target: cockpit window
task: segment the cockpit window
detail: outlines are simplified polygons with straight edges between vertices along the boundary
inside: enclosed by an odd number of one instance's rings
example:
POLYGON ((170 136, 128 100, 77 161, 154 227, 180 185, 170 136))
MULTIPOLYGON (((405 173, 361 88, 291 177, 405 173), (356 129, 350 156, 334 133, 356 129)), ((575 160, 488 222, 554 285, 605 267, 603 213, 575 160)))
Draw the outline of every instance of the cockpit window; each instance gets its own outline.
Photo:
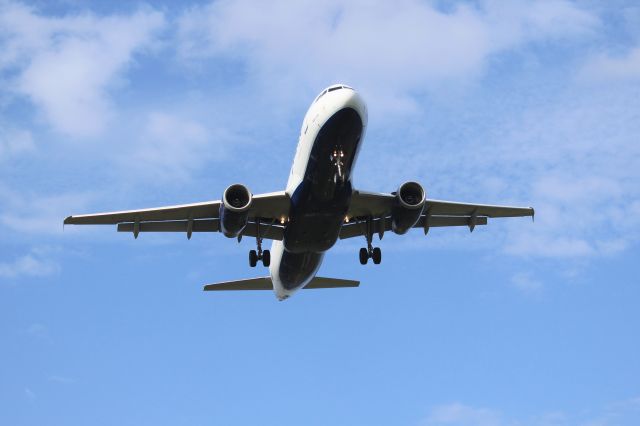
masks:
POLYGON ((326 89, 319 95, 317 97, 314 101, 314 103, 318 101, 321 97, 325 95, 326 93, 341 89, 345 89, 354 90, 354 89, 348 86, 344 85, 335 85, 326 89))
POLYGON ((327 92, 326 88, 321 94, 317 96, 317 97, 314 101, 314 103, 318 101, 323 95, 327 93, 327 92))

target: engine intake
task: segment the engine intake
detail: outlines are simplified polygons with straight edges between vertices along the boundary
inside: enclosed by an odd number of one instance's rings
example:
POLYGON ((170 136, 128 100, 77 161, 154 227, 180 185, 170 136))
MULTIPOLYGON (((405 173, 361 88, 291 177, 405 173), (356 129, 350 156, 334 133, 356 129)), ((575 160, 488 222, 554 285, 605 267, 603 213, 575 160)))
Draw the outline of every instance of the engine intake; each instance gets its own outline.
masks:
POLYGON ((252 202, 252 195, 248 188, 241 184, 233 184, 226 189, 223 194, 219 213, 220 221, 220 230, 226 237, 231 238, 237 237, 244 229, 247 226, 249 210, 252 202))
POLYGON ((406 182, 400 186, 396 194, 396 203, 392 212, 392 229, 395 234, 404 234, 417 223, 424 209, 426 198, 424 189, 418 182, 406 182))

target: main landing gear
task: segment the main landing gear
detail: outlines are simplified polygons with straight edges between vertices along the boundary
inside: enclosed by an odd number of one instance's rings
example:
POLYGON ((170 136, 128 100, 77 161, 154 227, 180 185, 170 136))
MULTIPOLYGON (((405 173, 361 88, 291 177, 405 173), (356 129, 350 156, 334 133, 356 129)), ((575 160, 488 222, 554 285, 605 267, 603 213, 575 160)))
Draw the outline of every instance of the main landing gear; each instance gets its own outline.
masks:
POLYGON ((256 240, 257 250, 250 250, 249 255, 249 261, 250 267, 255 267, 260 259, 264 267, 270 267, 270 250, 262 250, 262 244, 263 238, 260 232, 260 221, 258 218, 256 221, 257 232, 256 233, 256 240))
POLYGON ((366 230, 365 237, 367 242, 367 246, 365 249, 364 247, 359 250, 359 260, 362 265, 367 265, 368 259, 372 259, 374 264, 380 264, 382 259, 381 250, 379 247, 373 247, 372 244, 373 234, 372 223, 372 219, 368 218, 366 222, 366 230))
POLYGON ((369 258, 371 258, 374 264, 381 264, 381 249, 378 247, 368 249, 364 247, 359 250, 359 259, 361 264, 363 265, 367 264, 369 258))
POLYGON ((254 250, 250 250, 249 255, 249 263, 251 267, 255 267, 260 259, 264 265, 262 266, 269 267, 270 265, 270 250, 264 250, 264 251, 259 248, 258 251, 254 250))

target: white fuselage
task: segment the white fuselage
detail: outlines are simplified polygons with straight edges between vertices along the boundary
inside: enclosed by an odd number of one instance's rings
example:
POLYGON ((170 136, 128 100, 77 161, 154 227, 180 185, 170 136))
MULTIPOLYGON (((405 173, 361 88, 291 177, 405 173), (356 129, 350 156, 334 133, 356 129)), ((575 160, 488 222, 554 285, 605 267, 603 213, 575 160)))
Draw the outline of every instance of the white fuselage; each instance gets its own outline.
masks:
MULTIPOLYGON (((334 85, 324 90, 312 104, 306 114, 302 125, 298 144, 286 189, 287 194, 292 198, 297 190, 305 180, 305 175, 312 162, 312 153, 315 144, 328 142, 318 137, 323 128, 334 115, 343 109, 354 109, 362 122, 362 136, 358 139, 363 140, 367 122, 367 109, 362 97, 355 91, 347 86, 341 85, 334 85)), ((294 288, 286 288, 281 278, 281 263, 288 254, 283 241, 274 240, 271 247, 271 258, 270 273, 277 298, 282 300, 288 297, 297 290, 307 285, 315 275, 320 266, 324 252, 313 253, 315 261, 306 277, 294 288)), ((357 156, 360 144, 358 144, 353 155, 357 156)), ((318 160, 314 158, 312 163, 316 164, 318 160)), ((329 158, 320 160, 330 162, 329 158)), ((314 185, 313 181, 308 184, 314 185)))

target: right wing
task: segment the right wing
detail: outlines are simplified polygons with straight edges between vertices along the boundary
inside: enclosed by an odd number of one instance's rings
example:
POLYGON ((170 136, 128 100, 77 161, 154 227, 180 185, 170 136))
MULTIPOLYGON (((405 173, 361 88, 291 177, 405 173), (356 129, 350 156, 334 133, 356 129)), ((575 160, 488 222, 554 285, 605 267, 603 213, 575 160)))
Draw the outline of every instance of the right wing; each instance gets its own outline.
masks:
MULTIPOLYGON (((466 203, 431 199, 427 198, 422 216, 421 216, 413 228, 423 228, 426 233, 432 227, 468 226, 472 231, 476 225, 486 225, 489 218, 516 217, 534 216, 534 209, 530 207, 520 207, 466 203)), ((351 222, 342 226, 340 233, 340 239, 350 238, 377 232, 381 235, 385 232, 391 230, 391 215, 396 199, 396 195, 389 193, 378 193, 362 191, 354 191, 347 215, 351 222), (368 218, 370 223, 366 224, 368 218)))
MULTIPOLYGON (((70 216, 64 220, 64 224, 92 225, 105 224, 118 225, 118 232, 133 232, 136 236, 138 232, 185 232, 189 235, 193 232, 216 232, 220 229, 219 222, 219 212, 221 200, 198 203, 134 210, 110 212, 93 214, 70 216)), ((279 223, 280 218, 289 216, 290 200, 288 195, 283 191, 278 192, 255 195, 249 209, 249 223, 241 235, 252 236, 257 236, 258 220, 261 227, 261 237, 269 239, 282 239, 283 228, 279 223)))

